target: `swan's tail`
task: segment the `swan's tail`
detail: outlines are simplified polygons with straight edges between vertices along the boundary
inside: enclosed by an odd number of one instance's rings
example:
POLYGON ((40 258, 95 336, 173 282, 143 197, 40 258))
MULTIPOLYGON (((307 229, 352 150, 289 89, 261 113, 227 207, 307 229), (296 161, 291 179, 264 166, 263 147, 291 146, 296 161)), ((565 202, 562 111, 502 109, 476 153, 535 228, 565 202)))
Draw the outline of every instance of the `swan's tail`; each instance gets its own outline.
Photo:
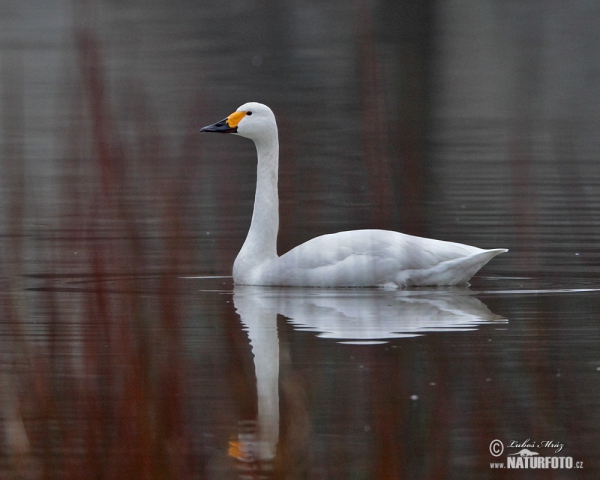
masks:
POLYGON ((449 286, 465 284, 472 276, 493 258, 497 255, 509 251, 506 249, 494 249, 490 250, 484 250, 468 256, 445 261, 440 263, 434 267, 420 270, 408 270, 402 271, 396 276, 395 281, 398 285, 413 286, 449 286))

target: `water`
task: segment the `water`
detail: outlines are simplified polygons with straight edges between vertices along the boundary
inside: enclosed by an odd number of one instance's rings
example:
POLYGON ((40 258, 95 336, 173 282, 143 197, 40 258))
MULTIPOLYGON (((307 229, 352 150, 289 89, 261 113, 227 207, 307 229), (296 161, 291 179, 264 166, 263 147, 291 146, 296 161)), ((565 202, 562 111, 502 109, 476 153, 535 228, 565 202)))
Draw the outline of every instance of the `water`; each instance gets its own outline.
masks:
POLYGON ((1 143, 0 226, 0 478, 494 478, 501 474, 492 467, 526 448, 542 457, 571 457, 577 469, 513 470, 509 478, 596 478, 599 466, 600 338, 598 327, 600 233, 596 81, 599 6, 582 0, 569 6, 491 2, 412 6, 402 2, 281 2, 276 6, 242 1, 199 8, 195 2, 103 3, 96 6, 55 1, 0 6, 1 143), (468 289, 284 289, 234 286, 228 275, 251 219, 256 155, 249 140, 227 136, 201 136, 198 128, 221 119, 249 99, 269 103, 278 117, 282 147, 280 253, 317 235, 347 229, 380 227, 490 248, 510 248, 479 272, 468 289))

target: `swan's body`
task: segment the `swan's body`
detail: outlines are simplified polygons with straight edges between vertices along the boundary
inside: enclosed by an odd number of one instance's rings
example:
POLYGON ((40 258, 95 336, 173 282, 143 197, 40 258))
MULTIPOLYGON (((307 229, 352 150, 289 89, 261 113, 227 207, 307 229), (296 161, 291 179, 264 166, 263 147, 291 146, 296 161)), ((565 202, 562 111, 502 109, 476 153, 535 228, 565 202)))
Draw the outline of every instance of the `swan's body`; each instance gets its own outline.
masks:
POLYGON ((279 151, 277 128, 273 112, 265 105, 252 102, 243 105, 226 119, 202 129, 211 132, 235 133, 253 140, 256 145, 258 158, 256 195, 251 225, 246 239, 234 263, 233 275, 234 283, 252 285, 331 287, 412 286, 452 285, 464 284, 491 259, 507 249, 485 250, 461 244, 417 237, 385 230, 364 230, 346 231, 314 238, 279 257, 276 248, 279 220, 277 187, 279 151))

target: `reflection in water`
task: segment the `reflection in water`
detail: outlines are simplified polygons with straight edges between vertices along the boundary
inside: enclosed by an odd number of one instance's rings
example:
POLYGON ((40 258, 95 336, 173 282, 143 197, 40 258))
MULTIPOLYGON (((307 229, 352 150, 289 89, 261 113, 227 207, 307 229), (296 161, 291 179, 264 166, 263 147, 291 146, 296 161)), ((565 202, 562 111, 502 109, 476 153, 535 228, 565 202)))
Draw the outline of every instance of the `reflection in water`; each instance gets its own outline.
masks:
POLYGON ((242 319, 247 325, 251 317, 266 317, 270 311, 272 316, 279 314, 286 316, 297 329, 319 332, 320 337, 342 340, 346 343, 383 343, 385 339, 415 337, 426 332, 474 330, 478 324, 493 322, 506 323, 506 319, 494 314, 479 300, 471 295, 469 290, 463 289, 407 290, 396 292, 381 290, 337 290, 267 289, 259 287, 235 286, 234 302, 242 319))
POLYGON ((244 299, 234 294, 236 308, 247 331, 254 358, 254 363, 256 378, 257 402, 257 424, 245 423, 240 426, 240 431, 237 442, 230 442, 229 454, 242 462, 251 463, 260 462, 263 469, 268 469, 268 462, 274 460, 279 434, 279 344, 277 329, 277 312, 259 303, 252 303, 251 297, 244 299))
POLYGON ((413 337, 429 332, 467 331, 476 329, 476 325, 492 323, 507 323, 506 319, 494 314, 466 289, 424 290, 393 292, 382 290, 320 290, 234 286, 234 305, 248 334, 254 358, 258 406, 256 429, 248 428, 248 424, 243 424, 237 442, 230 442, 229 454, 245 463, 256 463, 266 470, 270 469, 270 462, 275 459, 279 437, 279 343, 277 328, 277 314, 284 315, 296 329, 319 332, 322 338, 342 339, 342 343, 361 344, 385 343, 385 339, 413 337))

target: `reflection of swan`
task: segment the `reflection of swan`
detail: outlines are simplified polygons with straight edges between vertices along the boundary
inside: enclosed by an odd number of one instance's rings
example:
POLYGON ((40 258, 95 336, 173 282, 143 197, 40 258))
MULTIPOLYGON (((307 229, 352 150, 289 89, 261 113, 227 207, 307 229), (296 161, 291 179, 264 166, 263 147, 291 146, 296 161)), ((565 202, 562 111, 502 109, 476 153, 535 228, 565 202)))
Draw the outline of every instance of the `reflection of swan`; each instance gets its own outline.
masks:
POLYGON ((276 246, 279 220, 277 183, 279 154, 277 126, 273 112, 267 106, 254 102, 243 105, 225 119, 201 130, 207 132, 235 133, 253 140, 256 144, 258 159, 256 195, 251 225, 246 240, 234 263, 233 274, 235 283, 257 285, 319 286, 324 287, 348 286, 363 287, 368 286, 453 285, 465 283, 485 264, 505 249, 484 250, 471 246, 411 236, 385 230, 358 230, 317 237, 295 248, 281 257, 277 257, 276 246))
POLYGON ((234 289, 234 305, 248 334, 254 357, 257 385, 258 408, 257 429, 254 435, 240 434, 233 450, 230 454, 246 461, 272 460, 275 456, 279 436, 279 344, 277 330, 277 314, 283 314, 298 329, 322 332, 321 337, 342 339, 354 343, 379 343, 384 339, 415 336, 426 332, 443 331, 474 330, 478 324, 493 322, 507 322, 503 318, 491 313, 483 303, 468 294, 468 290, 450 291, 409 291, 393 292, 382 290, 353 290, 351 296, 348 290, 315 290, 284 288, 279 289, 237 285, 234 289))
POLYGON ((277 314, 267 308, 248 306, 243 314, 236 305, 242 321, 248 334, 254 357, 258 405, 257 431, 255 435, 245 435, 246 441, 240 436, 241 443, 245 443, 246 456, 254 460, 270 460, 274 458, 279 434, 279 392, 278 388, 279 370, 279 345, 276 321, 277 321, 277 314))
POLYGON ((249 286, 234 286, 234 302, 245 323, 251 310, 257 316, 257 309, 261 310, 260 316, 264 318, 267 313, 285 315, 297 329, 321 332, 319 337, 364 343, 368 341, 417 336, 426 332, 474 330, 480 323, 497 322, 507 322, 503 318, 491 313, 483 303, 463 289, 401 291, 393 292, 381 290, 310 290, 285 288, 271 289, 249 286))

